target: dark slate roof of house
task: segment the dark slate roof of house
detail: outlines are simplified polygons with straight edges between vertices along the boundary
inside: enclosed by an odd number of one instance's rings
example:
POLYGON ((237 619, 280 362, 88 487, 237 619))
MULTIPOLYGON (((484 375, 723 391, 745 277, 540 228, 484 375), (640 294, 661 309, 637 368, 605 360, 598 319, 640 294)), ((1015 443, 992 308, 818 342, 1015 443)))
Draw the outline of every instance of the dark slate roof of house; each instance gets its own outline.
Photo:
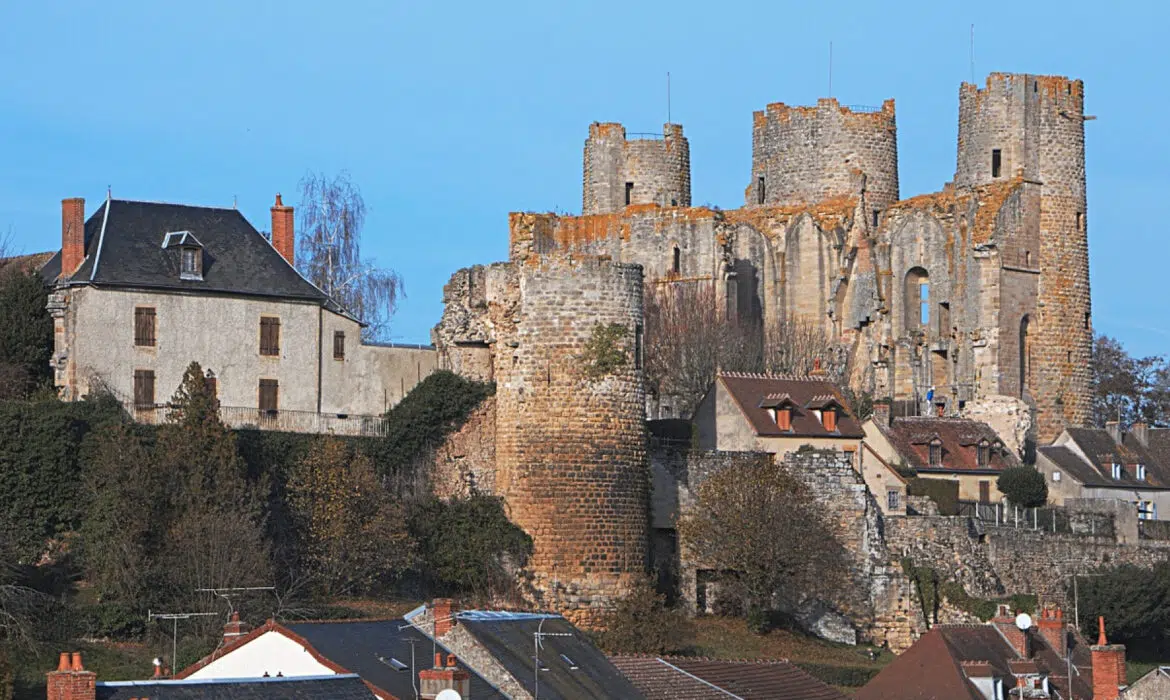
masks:
POLYGON ((757 435, 767 437, 864 438, 864 433, 858 420, 852 415, 838 388, 830 381, 811 378, 789 378, 765 375, 737 373, 721 373, 718 378, 737 404, 757 435), (831 400, 842 407, 837 424, 837 431, 828 432, 813 412, 815 408, 826 404, 831 400), (791 423, 792 430, 781 431, 767 407, 785 399, 793 403, 791 423))
POLYGON ((1170 428, 1150 428, 1147 432, 1147 441, 1146 450, 1152 457, 1154 461, 1160 465, 1165 466, 1170 465, 1170 428))
MULTIPOLYGON (((403 699, 414 698, 417 672, 432 666, 432 641, 403 619, 325 622, 307 622, 287 624, 287 629, 302 638, 324 657, 377 687, 403 699), (400 670, 391 662, 396 659, 407 667, 400 670), (412 673, 412 640, 415 667, 412 673)), ((459 660, 458 667, 471 673, 471 696, 476 699, 502 699, 506 697, 459 660)))
POLYGON ((993 624, 936 625, 880 672, 854 696, 855 700, 931 700, 938 698, 980 700, 983 696, 971 682, 970 678, 992 676, 1008 680, 1007 687, 1014 686, 1013 669, 1021 673, 1041 673, 1047 675, 1050 684, 1062 697, 1071 700, 1092 700, 1091 660, 1088 645, 1068 627, 1067 631, 1074 669, 1072 694, 1068 693, 1068 677, 1065 658, 1059 655, 1034 628, 1027 633, 1033 653, 1031 659, 1022 659, 997 627, 993 624))
POLYGON ((917 471, 929 472, 997 472, 1009 467, 1019 466, 1019 459, 1012 451, 1003 447, 1002 441, 991 427, 984 423, 968 419, 940 417, 898 417, 888 426, 875 422, 902 459, 917 471), (930 465, 929 446, 936 437, 941 441, 942 453, 942 467, 930 465), (989 455, 988 465, 983 467, 978 466, 978 445, 984 441, 994 448, 989 455))
POLYGON ((1165 430, 1149 430, 1152 449, 1142 445, 1132 432, 1122 433, 1122 443, 1117 443, 1106 429, 1069 428, 1065 431, 1083 454, 1089 458, 1088 463, 1070 447, 1058 445, 1038 448, 1038 452, 1085 486, 1133 489, 1161 489, 1170 488, 1170 464, 1161 457, 1169 451, 1170 441, 1165 430), (1124 466, 1121 479, 1112 479, 1112 466, 1115 462, 1124 466), (1135 466, 1139 464, 1146 466, 1146 481, 1137 479, 1135 466))
POLYGON ((96 700, 130 700, 139 698, 153 700, 370 700, 375 697, 358 676, 352 674, 331 676, 206 680, 182 680, 107 682, 96 684, 96 700))
MULTIPOLYGON (((231 294, 308 300, 323 304, 331 303, 326 295, 300 275, 245 218, 238 210, 233 209, 119 200, 108 200, 85 223, 85 260, 67 281, 74 284, 231 294), (163 248, 167 233, 188 232, 202 248, 202 280, 180 279, 178 247, 163 248)), ((42 269, 42 275, 52 282, 61 275, 61 258, 59 250, 42 269)))
POLYGON ((639 700, 645 697, 582 632, 561 616, 552 614, 481 611, 464 611, 457 613, 458 624, 466 629, 487 652, 499 663, 530 693, 535 693, 533 646, 535 633, 539 630, 547 634, 564 636, 543 636, 540 656, 539 697, 548 700, 591 700, 595 698, 617 698, 639 700))
POLYGON ((775 660, 743 661, 724 661, 700 658, 676 657, 617 656, 610 659, 649 700, 728 700, 735 697, 744 700, 845 700, 845 695, 811 676, 787 661, 775 660))

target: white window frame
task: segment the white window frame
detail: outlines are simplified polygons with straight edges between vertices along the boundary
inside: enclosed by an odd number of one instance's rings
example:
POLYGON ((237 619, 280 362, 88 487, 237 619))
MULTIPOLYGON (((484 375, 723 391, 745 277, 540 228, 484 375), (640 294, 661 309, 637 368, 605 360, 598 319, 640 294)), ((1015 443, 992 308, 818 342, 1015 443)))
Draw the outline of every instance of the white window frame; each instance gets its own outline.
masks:
POLYGON ((1122 465, 1116 462, 1112 464, 1112 471, 1111 469, 1112 478, 1119 481, 1122 477, 1122 465))
POLYGON ((1146 481, 1147 477, 1147 472, 1146 465, 1140 463, 1136 465, 1136 478, 1141 481, 1146 481))

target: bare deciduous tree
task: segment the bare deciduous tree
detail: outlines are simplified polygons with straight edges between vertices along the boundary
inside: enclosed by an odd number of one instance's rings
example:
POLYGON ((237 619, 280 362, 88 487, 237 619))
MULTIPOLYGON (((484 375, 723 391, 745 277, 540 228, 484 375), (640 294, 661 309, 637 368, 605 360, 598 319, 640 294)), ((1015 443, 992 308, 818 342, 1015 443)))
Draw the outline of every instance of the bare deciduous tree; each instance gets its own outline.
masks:
POLYGON ((849 568, 848 555, 807 487, 785 468, 768 457, 760 457, 754 461, 718 471, 699 484, 695 506, 680 519, 678 527, 681 543, 702 567, 729 573, 722 582, 727 592, 741 603, 744 610, 771 611, 780 593, 791 602, 808 597, 829 598, 844 585, 849 568))
POLYGON ((729 320, 718 312, 713 285, 707 281, 661 285, 648 285, 644 305, 645 331, 645 369, 648 386, 662 396, 677 396, 683 416, 693 410, 713 381, 717 370, 744 371, 761 371, 760 332, 753 324, 729 320))
POLYGON ((783 320, 777 325, 774 341, 770 342, 765 357, 765 370, 774 374, 803 376, 812 372, 818 363, 835 376, 843 369, 836 361, 836 347, 831 338, 824 328, 803 316, 783 320))
POLYGON ((366 206, 358 188, 344 171, 333 177, 310 172, 298 184, 300 192, 297 255, 297 266, 304 275, 324 292, 365 323, 363 338, 369 340, 387 339, 391 317, 404 293, 402 280, 394 270, 376 267, 373 262, 361 256, 361 236, 366 214, 366 206))

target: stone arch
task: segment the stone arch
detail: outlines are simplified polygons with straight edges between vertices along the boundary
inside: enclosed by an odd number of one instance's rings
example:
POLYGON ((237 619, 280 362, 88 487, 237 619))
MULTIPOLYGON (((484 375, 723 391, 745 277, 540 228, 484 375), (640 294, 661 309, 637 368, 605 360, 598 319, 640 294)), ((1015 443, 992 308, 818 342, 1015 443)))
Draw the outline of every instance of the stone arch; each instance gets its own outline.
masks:
POLYGON ((930 321, 930 283, 929 274, 925 268, 918 266, 911 268, 906 274, 904 282, 904 324, 908 331, 919 329, 925 330, 928 326, 930 321))

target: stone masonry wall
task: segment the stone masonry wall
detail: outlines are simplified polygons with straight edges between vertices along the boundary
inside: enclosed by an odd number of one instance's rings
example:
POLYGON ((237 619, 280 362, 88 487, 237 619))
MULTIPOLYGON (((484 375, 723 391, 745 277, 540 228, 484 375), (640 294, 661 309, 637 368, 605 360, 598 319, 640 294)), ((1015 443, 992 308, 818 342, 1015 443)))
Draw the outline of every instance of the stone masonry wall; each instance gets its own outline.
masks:
POLYGON ((645 459, 643 374, 635 350, 642 323, 642 268, 596 260, 517 261, 521 303, 515 336, 496 346, 497 414, 497 489, 508 505, 510 517, 533 537, 535 550, 529 565, 540 604, 587 624, 616 598, 627 592, 647 568, 649 476, 645 459), (585 348, 598 324, 616 324, 626 331, 620 342, 627 361, 609 374, 592 379, 585 374, 585 348))
POLYGON ((583 215, 620 211, 626 205, 655 204, 665 207, 689 207, 691 203, 690 160, 689 146, 680 124, 664 124, 662 139, 644 134, 629 140, 622 124, 594 122, 591 127, 584 149, 583 180, 583 215), (627 183, 632 185, 627 202, 627 183))
POLYGON ((746 205, 812 203, 852 193, 852 183, 855 171, 864 172, 868 181, 869 203, 876 209, 883 209, 899 199, 895 111, 893 99, 887 100, 877 112, 854 111, 829 98, 818 100, 817 107, 790 107, 782 103, 769 104, 765 111, 754 112, 752 178, 746 192, 746 205), (764 195, 761 202, 759 187, 760 177, 764 180, 764 195))

